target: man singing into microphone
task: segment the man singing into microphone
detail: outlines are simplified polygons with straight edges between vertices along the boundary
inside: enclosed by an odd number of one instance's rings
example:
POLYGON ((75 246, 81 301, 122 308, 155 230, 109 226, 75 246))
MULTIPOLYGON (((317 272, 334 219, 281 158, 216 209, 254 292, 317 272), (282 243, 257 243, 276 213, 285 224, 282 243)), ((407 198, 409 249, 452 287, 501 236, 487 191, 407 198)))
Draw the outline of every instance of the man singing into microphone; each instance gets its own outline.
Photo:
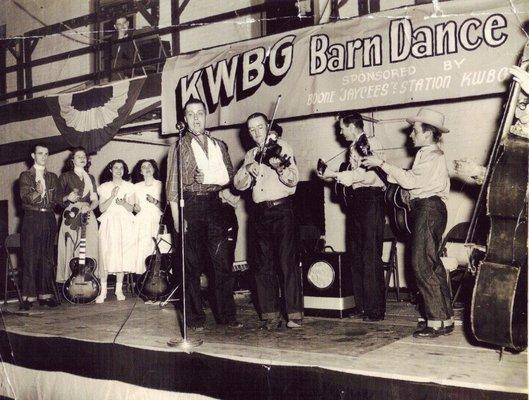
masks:
POLYGON ((206 117, 206 109, 203 101, 191 98, 184 107, 184 118, 188 128, 181 141, 174 144, 169 149, 168 158, 167 197, 170 204, 176 231, 179 232, 179 181, 178 164, 179 146, 182 159, 182 175, 183 197, 185 205, 183 218, 184 222, 185 246, 186 310, 189 326, 196 331, 203 331, 206 317, 202 306, 200 290, 200 274, 208 263, 212 264, 214 273, 213 289, 215 303, 213 308, 218 323, 234 328, 243 327, 236 319, 236 308, 233 296, 234 278, 231 253, 233 246, 230 230, 230 221, 226 218, 221 198, 227 191, 233 177, 233 168, 226 144, 222 141, 212 137, 205 129, 206 117))

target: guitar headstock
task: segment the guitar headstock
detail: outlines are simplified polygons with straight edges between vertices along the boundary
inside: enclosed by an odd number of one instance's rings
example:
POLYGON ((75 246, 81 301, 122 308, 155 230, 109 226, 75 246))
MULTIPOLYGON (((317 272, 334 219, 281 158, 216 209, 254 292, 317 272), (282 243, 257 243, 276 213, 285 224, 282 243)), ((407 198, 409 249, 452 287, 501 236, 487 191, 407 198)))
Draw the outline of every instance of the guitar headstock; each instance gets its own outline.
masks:
POLYGON ((355 147, 358 153, 362 156, 369 156, 373 155, 366 135, 362 134, 355 144, 355 147))
POLYGON ((80 223, 83 227, 87 225, 88 223, 89 213, 80 213, 80 223))
POLYGON ((317 167, 317 171, 322 175, 323 175, 327 167, 327 165, 321 158, 319 159, 318 160, 317 167))

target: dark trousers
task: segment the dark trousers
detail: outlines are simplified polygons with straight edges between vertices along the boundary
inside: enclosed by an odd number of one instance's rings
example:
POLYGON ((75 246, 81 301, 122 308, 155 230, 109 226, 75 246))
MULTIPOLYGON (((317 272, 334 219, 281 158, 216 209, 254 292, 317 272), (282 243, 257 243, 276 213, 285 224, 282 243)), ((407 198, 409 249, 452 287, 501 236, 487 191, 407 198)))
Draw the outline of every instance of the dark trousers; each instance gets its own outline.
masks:
POLYGON ((251 222, 256 248, 255 255, 256 263, 255 280, 258 300, 263 320, 277 317, 283 307, 279 307, 279 284, 284 304, 284 312, 290 319, 300 319, 302 315, 301 280, 297 260, 297 252, 296 227, 291 202, 288 202, 267 208, 257 204, 253 213, 251 222))
POLYGON ((352 260, 353 291, 356 306, 369 315, 385 315, 385 293, 384 274, 382 258, 384 223, 384 203, 382 190, 378 188, 360 188, 353 191, 352 196, 348 200, 347 208, 349 248, 352 260))
POLYGON ((412 201, 411 210, 412 236, 411 240, 412 266, 416 280, 417 286, 423 298, 425 315, 428 320, 442 321, 450 319, 453 315, 450 292, 447 281, 447 275, 439 255, 439 248, 447 221, 447 211, 444 203, 439 197, 436 196, 424 199, 416 199, 412 201))
POLYGON ((22 295, 31 299, 38 296, 51 295, 53 292, 53 286, 55 271, 55 266, 54 245, 57 232, 57 224, 53 212, 42 212, 30 210, 25 210, 21 230, 21 246, 23 258, 22 295))
POLYGON ((215 317, 219 323, 227 323, 235 320, 236 308, 233 296, 233 290, 235 278, 233 270, 233 228, 229 222, 223 210, 223 206, 216 192, 209 196, 191 196, 185 200, 184 218, 187 225, 185 236, 186 304, 186 310, 189 324, 203 324, 205 320, 205 315, 202 304, 200 289, 200 275, 205 270, 207 265, 211 264, 213 272, 210 288, 213 292, 215 317))

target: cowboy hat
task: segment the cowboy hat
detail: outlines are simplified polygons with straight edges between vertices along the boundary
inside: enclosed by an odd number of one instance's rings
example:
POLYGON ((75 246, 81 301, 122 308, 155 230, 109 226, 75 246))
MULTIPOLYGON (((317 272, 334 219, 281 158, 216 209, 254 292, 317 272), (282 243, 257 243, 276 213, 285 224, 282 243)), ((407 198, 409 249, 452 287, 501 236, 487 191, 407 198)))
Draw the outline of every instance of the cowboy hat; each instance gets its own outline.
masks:
POLYGON ((426 123, 435 127, 443 133, 450 132, 444 125, 445 115, 437 111, 431 109, 425 108, 420 108, 416 117, 412 117, 406 118, 407 122, 412 125, 416 122, 426 123))

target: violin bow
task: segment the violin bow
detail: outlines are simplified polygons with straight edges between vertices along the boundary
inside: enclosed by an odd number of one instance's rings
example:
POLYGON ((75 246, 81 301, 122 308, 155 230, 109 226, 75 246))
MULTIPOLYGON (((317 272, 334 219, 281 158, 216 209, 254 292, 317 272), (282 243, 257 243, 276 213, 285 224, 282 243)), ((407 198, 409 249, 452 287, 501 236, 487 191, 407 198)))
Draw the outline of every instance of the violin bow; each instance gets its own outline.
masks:
POLYGON ((269 138, 271 129, 275 120, 276 114, 282 95, 280 94, 277 99, 275 105, 271 120, 268 126, 266 134, 265 139, 262 146, 260 146, 260 148, 261 154, 260 154, 258 166, 259 166, 259 172, 261 172, 262 159, 263 159, 264 154, 264 150, 266 146, 267 142, 269 138))

